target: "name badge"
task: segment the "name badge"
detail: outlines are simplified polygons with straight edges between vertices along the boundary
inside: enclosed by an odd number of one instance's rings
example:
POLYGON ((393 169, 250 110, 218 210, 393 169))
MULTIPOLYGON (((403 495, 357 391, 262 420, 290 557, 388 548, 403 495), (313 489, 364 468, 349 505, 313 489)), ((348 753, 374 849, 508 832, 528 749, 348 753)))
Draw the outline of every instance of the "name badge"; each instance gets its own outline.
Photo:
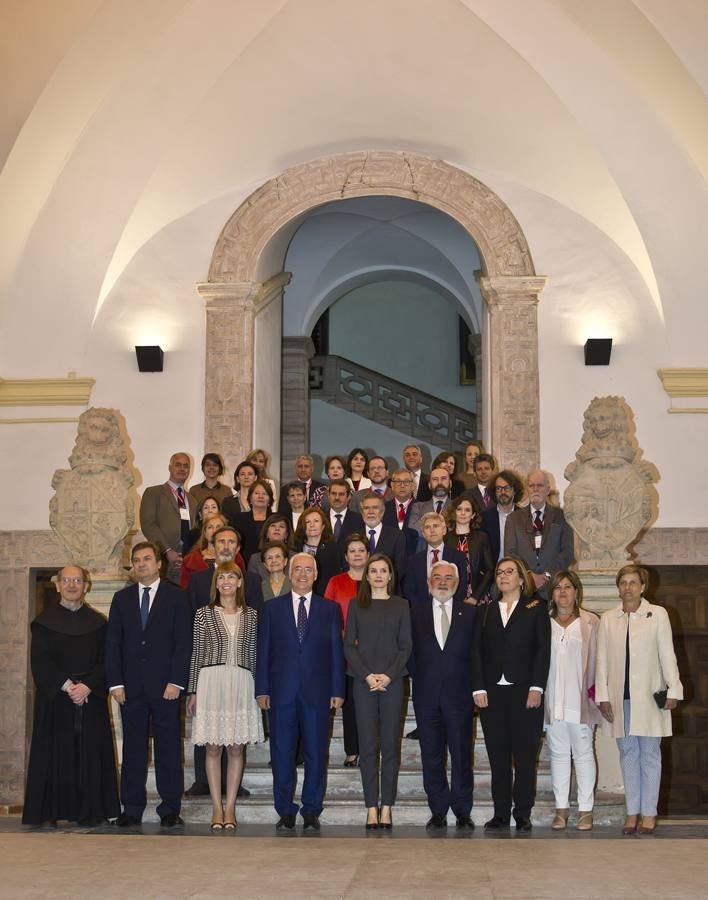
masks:
POLYGON ((534 537, 534 542, 535 548, 537 551, 541 549, 542 541, 542 535, 540 534, 535 534, 534 537))
POLYGON ((180 520, 184 520, 189 522, 190 520, 189 510, 186 508, 180 508, 179 513, 180 511, 180 520))

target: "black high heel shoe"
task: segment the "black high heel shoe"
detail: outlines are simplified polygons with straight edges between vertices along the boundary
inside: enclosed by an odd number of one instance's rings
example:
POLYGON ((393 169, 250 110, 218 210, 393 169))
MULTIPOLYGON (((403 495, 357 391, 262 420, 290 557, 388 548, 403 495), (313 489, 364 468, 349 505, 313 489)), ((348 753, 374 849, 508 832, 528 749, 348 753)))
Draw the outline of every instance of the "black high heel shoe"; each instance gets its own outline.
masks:
POLYGON ((393 825, 392 824, 392 811, 389 807, 389 814, 390 818, 388 822, 381 822, 381 808, 379 808, 379 828, 383 830, 392 830, 393 825))
POLYGON ((365 826, 365 830, 369 831, 374 830, 379 830, 378 814, 377 817, 377 821, 371 822, 368 819, 368 810, 367 812, 367 820, 365 826))

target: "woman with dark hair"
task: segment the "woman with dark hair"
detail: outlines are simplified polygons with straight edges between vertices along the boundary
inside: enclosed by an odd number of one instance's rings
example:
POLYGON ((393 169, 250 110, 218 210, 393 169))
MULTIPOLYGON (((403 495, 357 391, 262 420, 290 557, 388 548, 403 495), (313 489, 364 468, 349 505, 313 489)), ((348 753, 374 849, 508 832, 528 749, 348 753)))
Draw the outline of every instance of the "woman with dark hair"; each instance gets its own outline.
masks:
POLYGON ((238 514, 231 520, 231 524, 237 529, 242 536, 242 552, 247 565, 251 557, 257 553, 262 531, 269 516, 273 500, 273 496, 270 484, 258 478, 249 488, 247 496, 249 510, 238 514))
POLYGON ((354 679, 354 698, 360 753, 359 760, 367 814, 366 829, 392 829, 391 809, 396 798, 401 731, 405 699, 404 678, 412 647, 409 606, 405 599, 392 593, 394 578, 393 563, 384 554, 373 554, 368 560, 359 587, 356 601, 349 604, 345 633, 345 656, 354 679), (379 753, 381 757, 380 786, 379 781, 379 753))
POLYGON ((187 713, 195 717, 192 732, 193 744, 206 747, 206 769, 213 807, 211 825, 212 831, 234 830, 236 826, 235 804, 244 764, 244 746, 249 743, 262 742, 264 738, 261 713, 255 699, 254 682, 258 617, 256 611, 246 605, 243 572, 232 562, 219 564, 215 569, 212 582, 210 603, 196 611, 193 629, 193 649, 188 684, 187 713), (221 757, 224 746, 227 751, 228 761, 225 805, 221 804, 221 757))
POLYGON ((486 451, 482 442, 478 440, 472 440, 466 444, 463 453, 463 457, 464 463, 462 467, 462 471, 458 473, 457 477, 464 484, 466 491, 478 485, 473 465, 475 458, 486 451))
POLYGON ((574 571, 561 570, 552 577, 548 588, 551 623, 551 658, 548 682, 545 693, 545 726, 546 742, 550 750, 551 778, 556 807, 552 828, 557 831, 566 829, 569 815, 569 795, 571 776, 571 759, 575 768, 578 804, 577 831, 592 830, 596 768, 593 747, 593 728, 603 720, 591 696, 594 692, 598 633, 600 622, 598 616, 581 608, 584 587, 574 571))
POLYGON ((190 492, 201 505, 208 496, 214 497, 219 504, 233 495, 231 489, 219 480, 220 476, 224 474, 224 466, 220 456, 211 452, 204 455, 201 462, 201 470, 205 478, 201 483, 191 487, 190 492))
POLYGON ((248 493, 251 487, 258 477, 256 467, 251 463, 243 460, 236 468, 234 475, 234 495, 229 497, 222 502, 221 507, 222 511, 228 518, 233 525, 235 516, 242 512, 248 512, 250 508, 248 500, 248 493))
POLYGON ((187 590, 191 576, 194 572, 206 570, 215 557, 215 552, 213 540, 214 533, 218 528, 227 524, 226 517, 218 512, 207 517, 202 524, 199 540, 192 550, 183 557, 182 565, 180 571, 180 586, 187 590))
POLYGON ((286 562, 289 557, 292 547, 293 530, 291 517, 285 514, 275 513, 268 517, 263 525, 257 551, 251 557, 248 564, 248 571, 256 574, 262 579, 267 576, 268 572, 262 560, 262 553, 266 545, 273 542, 282 543, 286 549, 286 562))
POLYGON ((444 513, 448 528, 445 544, 459 551, 465 555, 468 580, 468 587, 465 602, 474 605, 487 602, 489 589, 493 580, 494 566, 489 539, 485 533, 478 529, 482 518, 467 498, 458 496, 444 513))
POLYGON ((443 451, 436 456, 431 466, 431 473, 434 469, 441 468, 447 470, 449 474, 451 486, 451 497, 454 498, 462 494, 465 489, 464 483, 456 477, 457 461, 455 454, 449 451, 443 451))
POLYGON ((354 448, 348 455, 345 468, 346 476, 354 491, 364 490, 371 487, 371 481, 365 474, 368 467, 369 458, 366 452, 360 448, 354 448))
POLYGON ((671 712, 683 698, 683 689, 676 660, 670 621, 665 608, 648 602, 643 595, 648 583, 648 572, 642 566, 627 564, 618 571, 616 579, 621 605, 604 613, 601 618, 598 640, 596 675, 596 699, 602 715, 609 724, 606 728, 617 740, 625 792, 626 813, 623 834, 652 834, 656 826, 657 807, 661 776, 661 739, 672 734, 671 712))
MULTIPOLYGON (((331 578, 325 590, 324 597, 337 603, 341 609, 343 627, 346 622, 350 603, 356 598, 369 555, 368 543, 363 535, 355 532, 346 536, 344 540, 344 557, 349 570, 331 578)), ((358 754, 358 741, 353 696, 353 682, 351 673, 347 672, 345 701, 342 708, 345 757, 344 767, 356 767, 358 754)))
POLYGON ((319 507, 308 507, 301 515, 293 539, 295 552, 306 552, 313 556, 316 561, 318 574, 314 586, 314 592, 322 596, 331 578, 342 571, 342 563, 339 548, 334 538, 329 518, 319 507))
POLYGON ((494 815, 485 825, 485 830, 508 829, 512 811, 512 795, 517 831, 531 831, 531 812, 535 799, 535 769, 544 716, 542 699, 548 676, 551 638, 550 621, 545 604, 534 596, 534 583, 524 562, 520 558, 505 556, 497 564, 495 572, 497 602, 492 602, 477 614, 480 620, 474 630, 472 663, 474 702, 479 708, 491 770, 494 815), (512 758, 514 767, 512 793, 512 758))

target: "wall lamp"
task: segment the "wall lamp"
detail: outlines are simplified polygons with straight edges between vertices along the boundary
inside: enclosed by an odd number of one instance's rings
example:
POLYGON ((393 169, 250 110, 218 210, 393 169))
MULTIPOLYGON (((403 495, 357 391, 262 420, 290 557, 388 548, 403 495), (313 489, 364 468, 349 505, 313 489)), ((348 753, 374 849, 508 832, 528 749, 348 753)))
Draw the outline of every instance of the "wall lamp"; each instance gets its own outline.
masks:
POLYGON ((588 338, 584 346, 584 357, 586 366, 603 365, 609 365, 610 361, 613 339, 611 338, 588 338))
POLYGON ((159 345, 149 346, 137 346, 136 344, 135 349, 139 372, 163 372, 164 353, 162 349, 159 345))

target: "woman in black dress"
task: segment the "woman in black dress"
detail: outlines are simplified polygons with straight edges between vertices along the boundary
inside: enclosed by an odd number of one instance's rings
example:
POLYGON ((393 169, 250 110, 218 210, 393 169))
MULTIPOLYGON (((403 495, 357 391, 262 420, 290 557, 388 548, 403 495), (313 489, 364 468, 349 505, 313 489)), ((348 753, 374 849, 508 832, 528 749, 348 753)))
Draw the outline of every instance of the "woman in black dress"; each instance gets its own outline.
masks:
POLYGON ((488 535, 479 529, 481 518, 469 499, 459 497, 453 500, 445 514, 448 530, 445 540, 446 545, 463 553, 466 558, 468 586, 465 602, 474 605, 488 601, 488 593, 492 583, 494 572, 494 565, 488 535))
POLYGON ((317 565, 317 578, 314 585, 314 592, 323 596, 330 579, 340 573, 343 569, 340 551, 338 545, 334 539, 329 518, 319 507, 309 507, 301 514, 294 536, 294 547, 296 552, 306 552, 314 557, 317 565))

